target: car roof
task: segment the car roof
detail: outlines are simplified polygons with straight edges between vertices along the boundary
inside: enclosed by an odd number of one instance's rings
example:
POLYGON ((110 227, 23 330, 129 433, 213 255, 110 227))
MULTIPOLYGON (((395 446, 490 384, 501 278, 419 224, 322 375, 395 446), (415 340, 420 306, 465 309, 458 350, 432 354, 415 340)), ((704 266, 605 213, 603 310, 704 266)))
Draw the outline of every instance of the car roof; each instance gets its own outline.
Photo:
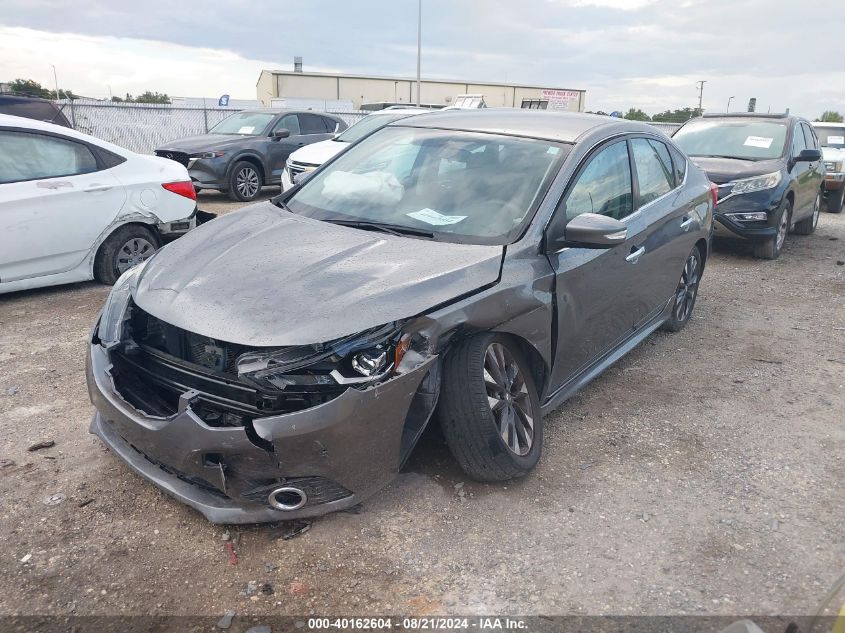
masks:
POLYGON ((25 128, 57 134, 69 138, 74 138, 103 148, 118 154, 122 156, 133 155, 134 153, 126 149, 103 140, 77 131, 71 128, 38 120, 10 115, 0 113, 0 127, 6 127, 25 128))
POLYGON ((758 113, 740 112, 738 113, 706 113, 700 117, 690 119, 690 121, 701 120, 713 120, 750 119, 769 120, 767 121, 790 123, 798 121, 809 122, 804 118, 799 116, 782 113, 758 113))
POLYGON ((535 138, 570 143, 575 143, 582 135, 604 126, 617 133, 638 132, 662 134, 657 128, 643 123, 593 114, 508 108, 486 108, 461 110, 437 111, 394 122, 390 126, 442 129, 488 133, 535 138))
POLYGON ((232 114, 245 113, 260 113, 276 115, 283 114, 313 114, 331 117, 332 118, 340 118, 335 115, 328 112, 304 109, 278 108, 251 108, 232 112, 232 114))

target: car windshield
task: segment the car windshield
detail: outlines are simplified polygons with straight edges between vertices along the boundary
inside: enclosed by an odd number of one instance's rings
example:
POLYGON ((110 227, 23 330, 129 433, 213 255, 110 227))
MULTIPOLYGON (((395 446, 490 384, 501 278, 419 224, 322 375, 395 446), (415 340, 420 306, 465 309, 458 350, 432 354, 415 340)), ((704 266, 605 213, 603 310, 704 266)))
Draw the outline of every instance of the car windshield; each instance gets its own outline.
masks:
POLYGON ((208 133, 215 134, 256 135, 261 134, 274 117, 274 113, 250 112, 239 112, 228 117, 212 128, 208 133))
POLYGON ((371 114, 366 116, 339 135, 334 140, 347 143, 353 143, 394 121, 412 116, 412 113, 396 113, 392 114, 371 114))
POLYGON ((815 127, 815 132, 819 139, 819 142, 822 147, 830 147, 834 148, 845 149, 845 126, 841 127, 815 127))
POLYGON ((733 120, 724 119, 710 120, 705 119, 688 123, 679 129, 673 137, 675 143, 691 157, 723 157, 753 160, 775 159, 783 154, 786 139, 787 127, 785 123, 766 121, 741 119, 733 120))
POLYGON ((355 145, 307 181, 286 203, 291 212, 326 221, 378 224, 423 233, 443 241, 484 244, 506 244, 518 237, 531 218, 554 173, 570 149, 569 145, 555 142, 479 133, 400 127, 385 127, 355 145))

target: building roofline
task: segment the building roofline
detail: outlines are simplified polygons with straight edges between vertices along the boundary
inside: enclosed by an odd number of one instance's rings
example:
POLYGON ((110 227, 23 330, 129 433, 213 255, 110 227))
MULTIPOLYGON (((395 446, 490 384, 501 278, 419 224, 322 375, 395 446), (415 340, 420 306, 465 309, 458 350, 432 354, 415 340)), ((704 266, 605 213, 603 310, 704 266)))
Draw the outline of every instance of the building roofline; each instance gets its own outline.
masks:
MULTIPOLYGON (((260 72, 276 75, 324 77, 352 79, 366 79, 416 82, 416 78, 406 77, 337 73, 311 72, 298 72, 287 70, 264 69, 260 72)), ((525 88, 559 90, 567 90, 575 92, 586 93, 585 89, 543 86, 536 84, 525 84, 488 81, 453 79, 440 79, 423 77, 420 82, 460 85, 492 85, 513 88, 525 88)))

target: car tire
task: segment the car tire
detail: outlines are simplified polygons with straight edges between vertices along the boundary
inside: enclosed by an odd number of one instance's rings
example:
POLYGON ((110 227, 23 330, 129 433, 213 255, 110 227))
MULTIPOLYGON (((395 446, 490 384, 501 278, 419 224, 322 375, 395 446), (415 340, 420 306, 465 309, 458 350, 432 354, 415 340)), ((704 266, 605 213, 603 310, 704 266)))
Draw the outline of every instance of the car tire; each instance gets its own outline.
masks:
POLYGON ((532 470, 538 461, 542 450, 543 431, 539 399, 530 368, 517 344, 510 337, 499 334, 481 334, 461 341, 449 352, 444 361, 438 416, 448 448, 466 474, 479 481, 501 481, 523 476, 532 470))
POLYGON ((819 192, 814 203, 813 211, 812 215, 805 219, 795 223, 793 228, 793 232, 799 235, 811 235, 815 230, 819 220, 821 204, 821 193, 819 192))
POLYGON ((788 198, 781 203, 776 215, 775 225, 778 229, 778 234, 762 243, 755 244, 754 249, 754 254, 757 258, 772 260, 777 259, 781 253, 790 227, 792 209, 792 205, 788 198))
POLYGON ((122 273, 152 256, 161 244, 157 234, 145 226, 137 224, 130 224, 119 227, 101 245, 95 258, 94 269, 94 278, 104 284, 113 285, 122 273))
POLYGON ((836 214, 841 213, 845 204, 845 185, 844 187, 834 191, 829 192, 826 203, 827 210, 831 213, 835 213, 836 214))
POLYGON ((685 261, 677 288, 673 299, 670 317, 664 323, 662 327, 665 331, 677 332, 683 329, 691 318, 694 308, 703 271, 703 259, 699 247, 694 247, 685 261))
POLYGON ((246 161, 238 161, 231 170, 229 181, 228 195, 233 201, 248 202, 253 200, 260 194, 262 187, 262 176, 260 170, 253 163, 246 161))

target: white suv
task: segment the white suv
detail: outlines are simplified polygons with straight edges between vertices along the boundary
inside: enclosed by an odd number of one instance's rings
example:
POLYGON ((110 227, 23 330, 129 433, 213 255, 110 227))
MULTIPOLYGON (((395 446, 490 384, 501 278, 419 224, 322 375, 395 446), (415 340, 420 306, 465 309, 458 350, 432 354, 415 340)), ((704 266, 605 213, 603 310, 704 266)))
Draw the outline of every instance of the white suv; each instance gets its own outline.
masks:
POLYGON ((296 183, 296 179, 302 174, 312 172, 355 142, 394 121, 427 112, 432 110, 424 108, 394 107, 379 111, 367 115, 337 136, 331 139, 311 144, 293 152, 287 161, 282 177, 281 185, 282 191, 286 191, 296 183))

